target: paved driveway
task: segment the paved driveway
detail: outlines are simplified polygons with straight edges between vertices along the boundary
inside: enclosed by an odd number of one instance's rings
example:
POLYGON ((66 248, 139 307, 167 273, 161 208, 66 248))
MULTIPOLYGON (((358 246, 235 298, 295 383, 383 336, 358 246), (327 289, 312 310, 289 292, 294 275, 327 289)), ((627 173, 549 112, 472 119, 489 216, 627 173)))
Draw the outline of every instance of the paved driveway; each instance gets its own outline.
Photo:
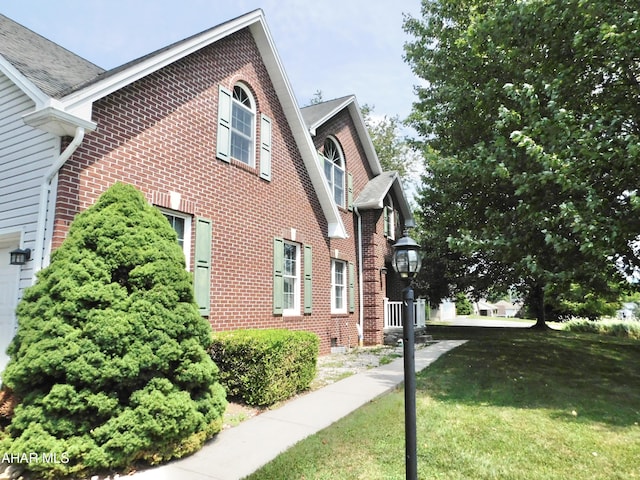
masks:
POLYGON ((453 320, 448 320, 445 322, 438 322, 438 324, 456 326, 479 327, 489 327, 512 328, 529 328, 536 322, 532 321, 511 320, 507 319, 502 320, 486 319, 488 320, 463 317, 458 317, 453 320))

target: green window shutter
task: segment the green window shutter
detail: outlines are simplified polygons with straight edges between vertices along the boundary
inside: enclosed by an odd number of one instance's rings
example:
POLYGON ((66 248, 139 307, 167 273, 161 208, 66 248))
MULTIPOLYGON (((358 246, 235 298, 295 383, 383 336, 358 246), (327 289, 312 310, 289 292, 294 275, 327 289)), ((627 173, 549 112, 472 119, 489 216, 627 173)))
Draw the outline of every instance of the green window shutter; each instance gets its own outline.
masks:
POLYGON ((352 313, 355 311, 355 269, 353 263, 349 262, 348 267, 348 292, 349 308, 349 312, 352 313))
POLYGON ((273 256, 274 260, 273 271, 273 313, 277 315, 282 315, 284 307, 284 240, 281 238, 274 238, 274 247, 273 256))
POLYGON ((210 315, 210 296, 211 274, 211 252, 212 230, 212 224, 211 220, 200 218, 196 218, 196 225, 194 279, 194 287, 195 299, 201 315, 206 316, 210 315))
POLYGON ((231 121, 232 92, 219 85, 218 110, 217 152, 216 153, 217 158, 226 162, 230 162, 231 121))
POLYGON ((347 176, 347 189, 348 187, 347 196, 348 194, 347 199, 348 210, 351 211, 353 210, 353 178, 352 174, 348 173, 347 176))
POLYGON ((308 314, 312 313, 312 247, 309 245, 305 245, 304 248, 304 313, 308 314))
POLYGON ((272 139, 272 128, 271 130, 272 122, 266 115, 261 115, 261 138, 260 161, 260 177, 269 181, 271 180, 271 161, 272 155, 271 151, 272 139))

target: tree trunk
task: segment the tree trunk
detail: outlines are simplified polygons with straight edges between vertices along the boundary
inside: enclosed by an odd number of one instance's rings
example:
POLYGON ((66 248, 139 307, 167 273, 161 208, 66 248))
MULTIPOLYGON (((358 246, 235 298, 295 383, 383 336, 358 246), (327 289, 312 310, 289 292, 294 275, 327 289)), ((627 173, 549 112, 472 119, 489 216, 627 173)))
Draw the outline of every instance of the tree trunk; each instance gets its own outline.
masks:
POLYGON ((544 286, 537 284, 533 287, 532 296, 532 301, 533 301, 536 314, 536 323, 530 328, 541 330, 545 330, 549 328, 546 324, 545 311, 545 301, 544 286))

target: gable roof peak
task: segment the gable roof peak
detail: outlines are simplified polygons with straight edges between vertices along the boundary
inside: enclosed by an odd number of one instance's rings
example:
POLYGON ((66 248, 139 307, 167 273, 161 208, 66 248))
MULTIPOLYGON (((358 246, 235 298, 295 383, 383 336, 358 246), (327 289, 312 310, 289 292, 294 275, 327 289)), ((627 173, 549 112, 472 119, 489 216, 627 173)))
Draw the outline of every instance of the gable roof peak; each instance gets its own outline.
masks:
POLYGON ((301 112, 304 120, 312 135, 315 135, 317 128, 329 120, 353 102, 357 107, 357 101, 355 95, 348 95, 327 101, 318 102, 301 108, 301 112))

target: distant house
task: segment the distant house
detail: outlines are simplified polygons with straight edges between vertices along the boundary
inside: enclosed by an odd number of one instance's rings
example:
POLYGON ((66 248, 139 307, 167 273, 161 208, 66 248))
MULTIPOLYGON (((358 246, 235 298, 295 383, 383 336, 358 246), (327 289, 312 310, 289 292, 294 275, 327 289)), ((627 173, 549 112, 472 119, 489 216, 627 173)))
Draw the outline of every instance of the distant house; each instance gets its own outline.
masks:
POLYGON ((521 307, 504 300, 501 300, 494 305, 497 309, 497 317, 506 317, 511 318, 516 316, 521 307))
POLYGON ((493 317, 498 315, 498 307, 495 305, 484 300, 479 300, 473 304, 474 310, 474 314, 476 315, 493 317))
POLYGON ((0 370, 7 360, 3 353, 16 328, 14 309, 24 289, 33 283, 35 273, 49 263, 51 252, 62 243, 76 214, 94 203, 100 194, 117 181, 135 185, 164 215, 177 232, 189 270, 193 272, 197 304, 214 330, 272 327, 312 331, 319 335, 323 354, 333 345, 381 344, 384 330, 384 299, 400 300, 402 286, 389 264, 393 244, 412 215, 396 172, 383 172, 353 95, 299 109, 261 10, 256 10, 107 72, 0 14, 0 27, 0 273, 0 370), (9 265, 9 251, 30 249, 30 260, 24 265, 9 265))

